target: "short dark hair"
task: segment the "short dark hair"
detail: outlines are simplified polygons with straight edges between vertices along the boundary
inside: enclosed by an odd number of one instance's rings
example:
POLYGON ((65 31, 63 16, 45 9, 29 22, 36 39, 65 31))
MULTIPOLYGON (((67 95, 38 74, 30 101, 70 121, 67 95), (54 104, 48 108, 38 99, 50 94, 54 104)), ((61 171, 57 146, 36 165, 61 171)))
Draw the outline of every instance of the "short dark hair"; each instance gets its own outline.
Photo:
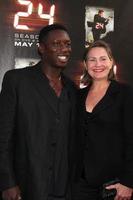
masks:
POLYGON ((99 13, 103 13, 105 11, 101 9, 97 12, 99 13))
POLYGON ((54 30, 62 30, 68 33, 68 32, 67 28, 63 25, 58 23, 53 23, 55 24, 48 25, 44 27, 40 30, 39 37, 39 43, 44 42, 46 40, 49 33, 50 32, 54 30))

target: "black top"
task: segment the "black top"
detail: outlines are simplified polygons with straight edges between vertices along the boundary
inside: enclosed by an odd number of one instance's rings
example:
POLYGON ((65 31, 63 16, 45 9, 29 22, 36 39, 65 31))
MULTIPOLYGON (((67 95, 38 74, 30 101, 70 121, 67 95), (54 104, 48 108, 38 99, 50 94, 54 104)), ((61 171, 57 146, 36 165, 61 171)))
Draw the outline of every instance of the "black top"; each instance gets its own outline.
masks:
POLYGON ((109 20, 103 17, 102 17, 98 14, 97 13, 94 17, 94 22, 93 31, 98 31, 103 34, 104 33, 106 32, 106 25, 107 25, 109 20))
POLYGON ((51 180, 51 184, 50 189, 49 196, 54 198, 54 197, 58 198, 63 197, 65 197, 66 193, 67 186, 68 180, 68 154, 67 150, 68 144, 68 133, 70 114, 70 101, 68 95, 67 89, 64 87, 61 93, 60 97, 55 97, 55 99, 57 102, 57 113, 56 122, 54 128, 54 132, 52 142, 53 150, 55 154, 55 159, 53 164, 53 168, 51 180))
POLYGON ((78 132, 78 139, 77 160, 78 160, 76 172, 76 179, 81 176, 84 166, 85 168, 85 175, 89 185, 94 186, 99 186, 106 182, 111 181, 115 178, 118 178, 122 184, 128 186, 133 187, 133 124, 132 116, 133 110, 133 89, 129 86, 119 83, 115 81, 112 81, 104 97, 98 103, 94 108, 92 113, 86 112, 85 105, 85 101, 88 93, 89 87, 83 89, 79 91, 78 102, 79 121, 78 123, 79 127, 78 132))
POLYGON ((35 66, 22 69, 17 69, 9 71, 5 74, 2 85, 2 90, 0 96, 0 171, 0 190, 4 190, 18 185, 21 191, 22 199, 29 200, 47 200, 49 194, 55 194, 55 190, 57 191, 57 195, 64 195, 64 190, 66 190, 66 186, 65 182, 68 170, 70 178, 71 176, 73 157, 73 147, 75 130, 76 92, 73 82, 66 77, 62 75, 65 88, 60 99, 58 99, 54 91, 48 83, 48 81, 42 72, 41 67, 41 63, 39 63, 35 66), (54 180, 54 189, 50 184, 54 180), (58 100, 60 105, 58 110, 58 100), (66 118, 70 114, 69 119, 66 118), (60 120, 58 124, 58 116, 60 120), (69 166, 67 170, 67 162, 69 166), (66 101, 66 108, 64 105, 66 101), (69 110, 69 103, 71 101, 69 110), (55 187, 60 187, 60 191, 59 189, 55 187), (65 140, 67 144, 64 144, 65 140), (63 180, 62 175, 63 174, 64 180, 63 180), (59 132, 57 134, 58 128, 59 132), (64 174, 62 172, 64 170, 64 174))

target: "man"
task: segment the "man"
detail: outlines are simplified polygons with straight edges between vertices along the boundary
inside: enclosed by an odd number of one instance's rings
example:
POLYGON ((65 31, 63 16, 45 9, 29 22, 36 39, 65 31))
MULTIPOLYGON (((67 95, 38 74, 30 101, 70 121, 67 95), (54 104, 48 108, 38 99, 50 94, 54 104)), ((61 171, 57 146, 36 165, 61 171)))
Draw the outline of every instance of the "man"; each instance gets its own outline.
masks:
POLYGON ((73 138, 75 109, 75 98, 76 90, 73 83, 61 73, 66 66, 71 52, 71 41, 67 29, 63 26, 59 24, 45 26, 40 32, 39 37, 39 53, 41 57, 41 61, 35 66, 22 69, 11 70, 5 74, 0 97, 0 181, 0 188, 2 191, 2 196, 4 200, 58 200, 65 200, 68 196, 68 191, 71 163, 71 154, 73 138))
POLYGON ((103 17, 104 11, 105 10, 99 10, 97 15, 96 13, 94 17, 94 21, 93 25, 92 30, 94 41, 99 40, 102 33, 103 35, 106 31, 106 25, 107 25, 109 21, 110 20, 103 17))

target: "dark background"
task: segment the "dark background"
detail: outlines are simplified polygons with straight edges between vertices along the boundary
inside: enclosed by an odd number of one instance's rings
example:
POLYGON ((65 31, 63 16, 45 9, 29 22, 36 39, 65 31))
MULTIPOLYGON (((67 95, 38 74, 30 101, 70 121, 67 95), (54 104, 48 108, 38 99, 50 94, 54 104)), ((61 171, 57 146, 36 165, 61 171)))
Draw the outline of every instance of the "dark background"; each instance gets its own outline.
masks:
POLYGON ((72 64, 74 67, 72 68, 71 66, 72 74, 75 74, 76 72, 80 73, 81 71, 80 64, 79 64, 84 50, 85 32, 84 27, 85 11, 85 7, 86 5, 95 6, 99 6, 103 7, 114 8, 115 18, 115 29, 113 33, 108 34, 105 40, 111 44, 118 69, 117 72, 118 79, 129 83, 133 85, 133 68, 132 64, 133 52, 133 1, 131 0, 125 0, 127 1, 121 0, 82 0, 78 1, 75 0, 71 1, 62 1, 60 4, 60 14, 61 18, 66 24, 71 33, 72 40, 73 46, 73 60, 72 64), (64 10, 66 10, 65 14, 64 10))
MULTIPOLYGON (((115 18, 115 29, 113 33, 107 34, 105 40, 111 44, 114 54, 118 69, 117 72, 118 79, 125 81, 133 85, 133 67, 132 65, 133 51, 133 1, 131 0, 97 0, 52 0, 48 2, 54 3, 56 7, 55 14, 55 21, 60 22, 67 26, 68 30, 69 30, 72 41, 72 47, 73 51, 71 59, 69 65, 65 71, 68 76, 76 81, 78 80, 83 71, 81 60, 84 51, 85 41, 85 6, 87 5, 94 6, 98 6, 110 8, 114 8, 115 18)), ((20 51, 16 51, 14 47, 13 34, 13 28, 11 23, 7 23, 7 16, 12 13, 13 5, 15 1, 11 0, 0 1, 0 63, 0 87, 2 80, 3 76, 6 71, 14 68, 14 61, 16 54, 20 51)), ((27 49, 21 47, 20 54, 28 57, 28 56, 32 55, 37 56, 37 50, 33 48, 27 49)))

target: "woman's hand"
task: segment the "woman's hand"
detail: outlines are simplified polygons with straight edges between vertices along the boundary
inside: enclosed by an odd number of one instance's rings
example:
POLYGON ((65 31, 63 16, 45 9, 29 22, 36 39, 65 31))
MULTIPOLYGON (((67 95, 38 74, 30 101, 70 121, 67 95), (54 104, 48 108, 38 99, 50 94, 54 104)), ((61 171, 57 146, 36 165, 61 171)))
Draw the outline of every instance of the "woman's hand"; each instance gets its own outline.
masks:
POLYGON ((123 185, 119 183, 115 184, 105 187, 107 188, 105 189, 110 189, 108 190, 112 189, 116 189, 117 191, 117 193, 114 199, 115 200, 131 200, 132 195, 133 191, 133 189, 123 185))

